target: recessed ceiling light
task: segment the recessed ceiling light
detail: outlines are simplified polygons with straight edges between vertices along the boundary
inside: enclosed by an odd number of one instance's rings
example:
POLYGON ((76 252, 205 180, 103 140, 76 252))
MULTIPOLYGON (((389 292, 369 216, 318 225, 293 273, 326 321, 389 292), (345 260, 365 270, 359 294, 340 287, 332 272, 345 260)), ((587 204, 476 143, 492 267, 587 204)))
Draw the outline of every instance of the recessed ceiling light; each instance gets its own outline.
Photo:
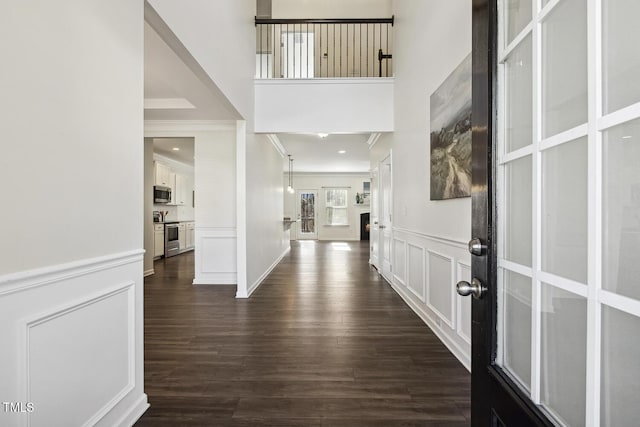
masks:
POLYGON ((326 133, 318 133, 318 136, 321 138, 325 138, 330 134, 326 133))
POLYGON ((180 151, 180 148, 176 147, 173 147, 172 150, 175 151, 180 151))
POLYGON ((345 154, 346 152, 346 150, 339 150, 338 153, 341 154, 345 154))
POLYGON ((625 135, 627 136, 623 136, 622 139, 631 139, 632 137, 632 135, 625 135))

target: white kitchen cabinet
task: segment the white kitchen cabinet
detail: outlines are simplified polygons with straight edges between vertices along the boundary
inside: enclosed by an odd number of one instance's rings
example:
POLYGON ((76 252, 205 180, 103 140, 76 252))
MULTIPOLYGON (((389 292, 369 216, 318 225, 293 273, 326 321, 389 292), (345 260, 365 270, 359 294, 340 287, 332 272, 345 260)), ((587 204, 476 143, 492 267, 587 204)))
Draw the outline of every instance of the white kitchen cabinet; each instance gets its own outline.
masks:
POLYGON ((179 250, 182 251, 186 249, 186 227, 185 223, 179 223, 178 226, 178 234, 179 246, 179 250))
POLYGON ((175 180, 174 191, 176 195, 175 204, 182 206, 186 205, 187 198, 186 183, 186 176, 178 174, 175 174, 175 180))
POLYGON ((187 249, 191 249, 195 247, 195 223, 193 222, 190 222, 186 223, 186 247, 187 249))
POLYGON ((154 257, 164 256, 164 224, 154 224, 154 257))
POLYGON ((171 169, 167 166, 154 160, 155 181, 155 185, 163 186, 168 187, 173 187, 170 181, 171 175, 171 169))

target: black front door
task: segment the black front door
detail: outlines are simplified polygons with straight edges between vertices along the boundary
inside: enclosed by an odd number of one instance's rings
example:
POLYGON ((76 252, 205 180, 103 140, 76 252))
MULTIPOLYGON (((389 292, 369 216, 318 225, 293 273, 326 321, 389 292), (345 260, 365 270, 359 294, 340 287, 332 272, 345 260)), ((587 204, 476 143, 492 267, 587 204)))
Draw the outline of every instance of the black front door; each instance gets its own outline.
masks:
POLYGON ((497 21, 498 15, 497 0, 473 0, 473 127, 472 234, 477 240, 472 256, 472 275, 475 280, 470 284, 463 284, 460 294, 475 294, 472 305, 472 425, 477 426, 500 426, 517 427, 553 425, 496 362, 498 335, 497 320, 498 288, 497 283, 496 194, 495 190, 496 164, 494 140, 497 110, 496 99, 496 71, 497 21))

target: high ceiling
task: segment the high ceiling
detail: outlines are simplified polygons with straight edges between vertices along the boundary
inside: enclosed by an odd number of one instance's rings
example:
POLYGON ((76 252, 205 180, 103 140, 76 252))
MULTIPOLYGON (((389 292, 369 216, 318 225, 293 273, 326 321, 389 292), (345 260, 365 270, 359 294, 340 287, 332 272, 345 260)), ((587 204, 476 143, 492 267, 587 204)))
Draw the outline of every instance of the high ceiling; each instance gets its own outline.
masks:
MULTIPOLYGON (((321 173, 340 172, 368 172, 370 168, 368 140, 371 134, 332 134, 322 138, 315 134, 277 134, 278 138, 287 153, 292 155, 294 173, 303 172, 317 172, 321 173), (340 154, 339 151, 346 151, 340 154)), ((285 170, 289 169, 285 161, 285 170)))
MULTIPOLYGON (((209 80, 198 77, 184 61, 146 21, 144 31, 144 93, 145 103, 144 120, 234 120, 240 118, 223 93, 209 80)), ((189 56, 188 52, 180 45, 178 41, 174 40, 174 46, 182 56, 189 56)), ((164 38, 175 39, 175 35, 162 33, 164 38)))

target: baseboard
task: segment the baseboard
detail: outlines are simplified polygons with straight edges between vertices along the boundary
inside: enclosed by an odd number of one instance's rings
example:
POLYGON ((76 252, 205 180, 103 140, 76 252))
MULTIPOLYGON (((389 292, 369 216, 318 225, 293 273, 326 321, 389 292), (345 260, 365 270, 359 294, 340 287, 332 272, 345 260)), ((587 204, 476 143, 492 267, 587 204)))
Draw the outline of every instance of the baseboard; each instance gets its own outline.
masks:
POLYGON ((146 411, 150 407, 147 396, 144 392, 141 397, 134 403, 130 409, 116 424, 117 426, 122 427, 130 427, 134 425, 146 411))
POLYGON ((192 281, 193 285, 237 285, 237 273, 204 273, 197 277, 192 281))
POLYGON ((143 276, 145 277, 155 274, 155 270, 153 268, 145 271, 144 270, 143 276))
POLYGON ((390 283, 385 277, 385 280, 405 302, 423 321, 433 332, 440 340, 463 365, 471 373, 471 366, 470 355, 469 355, 445 334, 441 332, 437 325, 423 309, 412 300, 411 296, 407 294, 403 288, 394 283, 390 283))
POLYGON ((279 263, 290 250, 290 247, 287 247, 283 252, 272 264, 248 289, 246 295, 242 295, 239 291, 236 295, 236 298, 249 298, 279 263))

